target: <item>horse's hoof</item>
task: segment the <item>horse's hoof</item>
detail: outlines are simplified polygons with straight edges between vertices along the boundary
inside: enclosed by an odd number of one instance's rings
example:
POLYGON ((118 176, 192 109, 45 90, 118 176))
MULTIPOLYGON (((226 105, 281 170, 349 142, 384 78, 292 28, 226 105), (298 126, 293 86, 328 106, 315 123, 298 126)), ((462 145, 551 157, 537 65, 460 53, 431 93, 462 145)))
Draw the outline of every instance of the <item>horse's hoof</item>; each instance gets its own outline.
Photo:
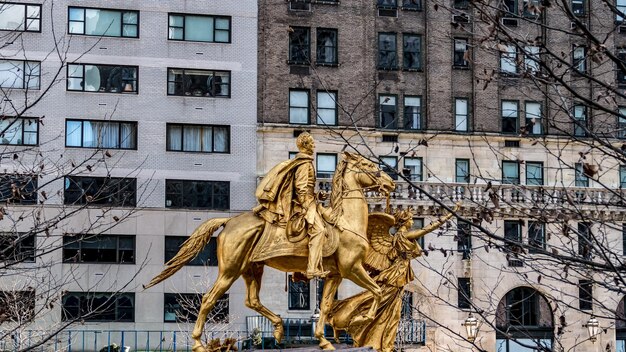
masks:
POLYGON ((325 338, 321 338, 320 340, 319 347, 324 350, 335 350, 334 346, 327 340, 325 338))
POLYGON ((201 343, 197 342, 193 345, 192 350, 194 352, 207 352, 207 351, 201 343))
POLYGON ((373 318, 368 316, 362 315, 353 318, 350 323, 351 326, 357 326, 369 323, 370 322, 374 319, 373 318))
POLYGON ((281 322, 281 324, 280 325, 276 325, 274 331, 273 330, 273 335, 275 339, 277 344, 279 344, 281 343, 284 336, 284 329, 281 322))

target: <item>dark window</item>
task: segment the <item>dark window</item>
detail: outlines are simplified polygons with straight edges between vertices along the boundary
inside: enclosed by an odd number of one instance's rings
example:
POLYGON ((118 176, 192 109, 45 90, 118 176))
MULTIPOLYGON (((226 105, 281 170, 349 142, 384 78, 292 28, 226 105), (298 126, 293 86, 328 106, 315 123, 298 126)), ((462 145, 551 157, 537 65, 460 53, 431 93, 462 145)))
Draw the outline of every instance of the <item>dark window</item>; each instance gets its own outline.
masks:
POLYGON ((397 0, 377 0, 377 6, 380 8, 396 8, 397 6, 397 0))
MULTIPOLYGON (((202 294, 190 293, 164 293, 164 322, 177 322, 192 323, 196 321, 198 313, 202 300, 202 294)), ((219 298, 212 310, 208 314, 207 323, 228 323, 229 315, 229 295, 225 294, 219 298)))
POLYGON ((172 124, 168 123, 166 127, 167 131, 167 151, 174 151, 197 152, 216 153, 230 153, 230 126, 202 125, 172 124))
POLYGON ((318 91, 316 100, 317 104, 317 124, 322 125, 337 125, 337 92, 322 91, 318 91))
POLYGON ((471 309, 471 283, 470 278, 458 278, 458 307, 462 309, 471 309))
POLYGON ((189 69, 168 68, 168 95, 203 97, 215 97, 230 98, 230 85, 231 71, 221 71, 189 69))
POLYGON ((407 70, 418 70, 422 69, 421 48, 421 36, 412 34, 403 34, 403 68, 407 70))
POLYGON ((413 311, 414 307, 413 302, 413 292, 409 291, 404 291, 403 294, 402 298, 401 319, 411 319, 413 315, 413 311))
POLYGON ((411 10, 418 11, 422 10, 422 0, 403 0, 402 3, 402 9, 405 10, 411 10))
POLYGON ((231 18, 226 16, 195 15, 181 14, 169 14, 168 40, 211 42, 226 43, 230 43, 231 18))
POLYGON ((512 326, 530 326, 534 327, 539 325, 539 306, 538 302, 539 294, 535 290, 525 287, 512 290, 506 296, 506 306, 508 309, 508 324, 512 326))
MULTIPOLYGON (((200 251, 196 257, 186 264, 192 266, 218 266, 217 249, 217 242, 216 238, 212 238, 204 248, 200 251)), ((165 236, 165 263, 171 260, 178 252, 182 244, 190 237, 182 236, 165 236)))
POLYGON ((507 101, 503 100, 501 103, 501 116, 502 120, 501 127, 501 131, 504 133, 518 133, 519 129, 519 103, 516 101, 507 101))
POLYGON ((618 58, 620 62, 618 66, 617 67, 617 82, 619 87, 622 88, 626 88, 626 71, 622 68, 626 66, 626 48, 619 48, 617 52, 617 58, 618 58))
POLYGON ((519 163, 516 161, 502 161, 502 184, 520 184, 519 169, 519 163))
MULTIPOLYGON (((413 225, 410 230, 411 231, 422 229, 424 226, 424 219, 422 218, 413 218, 413 225)), ((422 249, 425 247, 425 243, 424 236, 423 236, 419 238, 418 237, 417 242, 422 249)))
POLYGON ((67 263, 104 263, 135 264, 135 236, 119 235, 88 235, 71 236, 67 235, 63 237, 63 261, 67 263))
POLYGON ((310 28, 306 27, 290 27, 289 38, 289 64, 310 64, 310 28))
POLYGON ((524 0, 523 3, 523 13, 524 17, 531 18, 535 18, 535 19, 539 17, 540 13, 541 0, 524 0))
POLYGON ((381 162, 380 166, 381 170, 388 174, 392 179, 397 180, 398 178, 398 161, 397 157, 393 156, 381 156, 380 158, 381 162))
POLYGON ((471 231, 471 227, 470 223, 457 221, 457 232, 456 230, 457 249, 462 255, 462 259, 469 259, 471 254, 472 246, 471 231))
POLYGON ((584 168, 582 163, 576 163, 575 166, 575 186, 578 187, 589 187, 589 178, 587 174, 585 173, 584 168))
POLYGON ((309 90, 297 90, 291 89, 289 92, 289 122, 295 124, 309 124, 309 90))
POLYGON ((579 16, 585 16, 586 14, 586 1, 584 0, 571 0, 571 8, 574 15, 579 16))
POLYGON ((9 60, 0 60, 0 88, 37 90, 40 89, 41 63, 37 61, 9 60))
POLYGON ((623 223, 622 226, 622 239, 623 243, 622 245, 623 251, 623 255, 626 256, 626 223, 623 223))
POLYGON ((396 33, 378 33, 378 69, 397 69, 397 54, 396 33))
POLYGON ((310 286, 309 281, 293 281, 292 275, 289 275, 288 278, 289 285, 288 286, 288 310, 310 310, 310 286))
MULTIPOLYGON (((410 130, 420 130, 423 128, 423 124, 421 110, 421 97, 417 96, 404 96, 404 128, 410 130)), ((381 99, 381 104, 385 104, 381 99)))
MULTIPOLYGON (((514 243, 507 242, 505 246, 507 251, 514 253, 516 253, 521 249, 516 243, 522 244, 521 225, 521 221, 508 221, 504 220, 504 239, 514 243)), ((508 265, 512 267, 519 267, 523 266, 523 262, 515 257, 515 254, 511 254, 511 258, 507 254, 508 265)))
POLYGON ((466 54, 468 51, 468 40, 465 38, 454 38, 454 48, 453 65, 454 67, 463 68, 468 67, 469 63, 466 59, 466 54))
POLYGON ((317 178, 332 178, 336 168, 337 162, 337 154, 328 154, 318 153, 316 157, 316 164, 317 178))
POLYGON ((423 181, 423 162, 422 158, 414 157, 405 157, 404 160, 404 168, 405 176, 408 176, 411 181, 423 181), (405 173, 408 172, 408 175, 405 173))
POLYGON ((587 136, 588 123, 587 120, 587 107, 583 105, 574 105, 573 110, 573 114, 574 122, 573 120, 574 128, 574 136, 583 137, 587 136))
POLYGON ((316 42, 317 48, 317 53, 316 64, 321 65, 338 65, 338 33, 337 29, 333 29, 317 28, 317 38, 316 42))
POLYGON ((468 131, 469 113, 469 103, 467 98, 455 98, 455 131, 466 132, 468 131))
POLYGON ((107 121, 66 119, 66 132, 65 143, 66 147, 98 148, 113 149, 137 149, 137 122, 107 121))
POLYGON ((578 254, 586 259, 590 259, 591 257, 593 245, 592 243, 592 239, 591 224, 584 222, 580 222, 577 224, 578 240, 578 254))
POLYGON ((526 162, 526 185, 533 185, 538 186, 544 184, 543 173, 543 162, 526 162))
POLYGON ((4 3, 0 5, 0 30, 16 31, 41 32, 41 5, 35 4, 4 3))
POLYGON ((39 119, 35 118, 34 119, 9 117, 2 117, 0 120, 0 144, 5 145, 38 145, 38 131, 39 119))
POLYGON ((78 319, 86 321, 115 322, 134 322, 135 293, 100 293, 68 292, 62 296, 62 321, 68 321, 78 319))
MULTIPOLYGON (((528 221, 528 242, 531 247, 541 249, 546 249, 546 244, 545 225, 544 223, 533 221, 528 221)), ((536 251, 531 248, 528 252, 535 253, 536 251)))
POLYGON ((396 17, 397 15, 397 0, 377 0, 378 15, 380 16, 391 17, 396 17))
POLYGON ((180 180, 166 180, 166 207, 171 208, 197 208, 204 209, 227 210, 230 208, 230 183, 226 181, 202 181, 180 180))
POLYGON ((126 93, 137 94, 138 90, 138 67, 134 66, 129 66, 94 64, 68 64, 67 69, 67 83, 66 90, 71 91, 100 92, 105 93, 126 93))
POLYGON ((592 310, 593 294, 593 282, 590 280, 579 280, 579 308, 582 310, 592 310))
POLYGON ((574 45, 572 51, 573 62, 572 62, 574 70, 580 73, 585 73, 587 70, 587 62, 586 58, 587 52, 587 47, 574 45))
POLYGON ((390 95, 379 95, 379 119, 381 128, 390 129, 397 129, 397 109, 396 96, 390 95))
POLYGON ((455 9, 467 9, 468 7, 468 0, 454 0, 454 1, 453 5, 455 9))
POLYGON ((35 304, 36 298, 34 290, 30 290, 26 291, 0 291, 0 324, 4 322, 12 322, 23 323, 27 321, 31 321, 35 315, 35 304))
POLYGON ((470 181, 470 164, 469 159, 456 159, 455 162, 455 182, 460 183, 469 183, 470 181))
POLYGON ((139 11, 104 9, 74 7, 69 7, 68 22, 68 34, 76 34, 97 36, 120 37, 128 37, 137 38, 139 35, 139 11))
POLYGON ((0 175, 0 202, 3 202, 17 204, 36 204, 38 197, 37 191, 38 189, 38 180, 37 176, 33 176, 12 174, 6 174, 4 175, 0 175))
POLYGON ((618 113, 619 115, 617 121, 617 131, 616 136, 619 138, 626 138, 626 107, 619 107, 618 113))
POLYGON ((0 261, 12 263, 15 262, 35 262, 35 235, 27 233, 20 233, 0 232, 0 261))
POLYGON ((505 17, 514 17, 519 14, 518 13, 517 0, 503 0, 501 4, 504 18, 505 17))
POLYGON ((99 177, 65 176, 64 199, 64 204, 69 205, 95 204, 99 205, 122 206, 129 206, 134 207, 136 204, 136 191, 137 187, 135 178, 119 178, 99 177))
POLYGON ((626 189, 626 165, 620 165, 619 170, 620 184, 620 188, 626 189))

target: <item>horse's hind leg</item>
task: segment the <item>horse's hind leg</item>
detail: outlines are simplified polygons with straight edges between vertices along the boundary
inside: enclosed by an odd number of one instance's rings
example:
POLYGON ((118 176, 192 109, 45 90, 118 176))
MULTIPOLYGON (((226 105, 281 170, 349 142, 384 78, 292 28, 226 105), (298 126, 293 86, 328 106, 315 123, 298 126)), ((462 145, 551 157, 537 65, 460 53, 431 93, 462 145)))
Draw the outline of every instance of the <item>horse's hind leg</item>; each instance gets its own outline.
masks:
POLYGON ((260 302, 259 295, 261 287, 261 282, 264 268, 263 264, 259 264, 253 263, 243 272, 242 276, 245 282, 247 291, 247 296, 245 301, 245 305, 259 313, 270 320, 274 326, 274 331, 273 335, 277 342, 280 343, 284 335, 283 321, 280 317, 271 311, 260 302))
MULTIPOLYGON (((329 350, 333 350, 335 349, 331 343, 324 337, 324 330, 328 315, 333 303, 335 294, 342 280, 341 276, 334 274, 327 277, 324 283, 322 298, 320 305, 320 315, 315 330, 315 336, 320 341, 319 345, 322 349, 329 350)), ((336 342, 340 342, 338 340, 336 330, 335 335, 336 342)))

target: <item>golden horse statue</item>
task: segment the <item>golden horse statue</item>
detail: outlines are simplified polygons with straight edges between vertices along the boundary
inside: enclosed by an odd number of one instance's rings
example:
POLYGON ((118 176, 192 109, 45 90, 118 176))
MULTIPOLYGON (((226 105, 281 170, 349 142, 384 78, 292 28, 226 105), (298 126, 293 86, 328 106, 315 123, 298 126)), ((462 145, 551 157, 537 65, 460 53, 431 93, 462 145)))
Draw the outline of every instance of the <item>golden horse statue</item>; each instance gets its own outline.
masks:
MULTIPOLYGON (((284 272, 305 272, 307 268, 307 257, 290 255, 276 257, 256 262, 251 261, 251 255, 264 229, 265 221, 250 211, 231 218, 213 218, 199 226, 182 246, 176 256, 167 263, 167 268, 150 282, 145 288, 153 286, 168 278, 190 261, 200 252, 219 228, 224 227, 217 237, 218 276, 212 288, 204 296, 192 334, 194 352, 206 352, 201 339, 207 315, 219 299, 241 275, 244 279, 247 291, 245 305, 271 320, 274 327, 273 335, 278 342, 282 340, 284 331, 282 319, 263 305, 260 301, 259 294, 264 267, 269 266, 284 272)), ((324 349, 333 350, 333 346, 324 336, 324 329, 327 319, 327 315, 333 303, 334 295, 342 279, 346 278, 370 292, 374 298, 367 313, 353 318, 352 324, 364 324, 373 320, 383 291, 362 265, 369 246, 369 240, 367 236, 368 220, 368 208, 364 190, 375 190, 387 196, 395 188, 395 184, 389 175, 380 170, 378 165, 357 154, 344 152, 333 179, 333 187, 330 197, 330 205, 333 210, 339 209, 341 216, 332 230, 338 238, 338 246, 333 254, 323 258, 323 267, 330 272, 326 278, 320 309, 320 317, 314 333, 315 337, 319 339, 319 346, 324 349)))

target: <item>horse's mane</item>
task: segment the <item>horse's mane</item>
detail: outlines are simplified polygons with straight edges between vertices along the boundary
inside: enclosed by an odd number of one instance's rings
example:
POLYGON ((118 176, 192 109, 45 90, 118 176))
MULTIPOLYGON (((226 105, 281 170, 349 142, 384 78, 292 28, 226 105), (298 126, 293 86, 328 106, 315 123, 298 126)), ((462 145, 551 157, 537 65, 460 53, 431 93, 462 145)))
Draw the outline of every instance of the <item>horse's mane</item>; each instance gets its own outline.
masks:
POLYGON ((345 185, 344 176, 348 163, 345 157, 343 157, 337 167, 334 174, 332 181, 332 190, 330 198, 331 214, 330 219, 332 224, 336 224, 339 219, 343 214, 342 202, 345 189, 345 185))

